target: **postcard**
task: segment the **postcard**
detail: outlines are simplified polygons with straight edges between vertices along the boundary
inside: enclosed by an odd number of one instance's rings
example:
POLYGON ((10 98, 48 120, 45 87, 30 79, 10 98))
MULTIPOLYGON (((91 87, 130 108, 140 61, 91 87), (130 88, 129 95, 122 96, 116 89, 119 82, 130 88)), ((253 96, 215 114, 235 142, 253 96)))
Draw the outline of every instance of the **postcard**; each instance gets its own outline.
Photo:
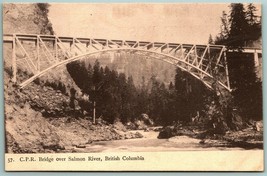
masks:
POLYGON ((5 131, 5 171, 264 171, 263 133, 262 62, 262 25, 261 4, 249 3, 120 3, 3 3, 2 7, 3 11, 3 52, 5 131))

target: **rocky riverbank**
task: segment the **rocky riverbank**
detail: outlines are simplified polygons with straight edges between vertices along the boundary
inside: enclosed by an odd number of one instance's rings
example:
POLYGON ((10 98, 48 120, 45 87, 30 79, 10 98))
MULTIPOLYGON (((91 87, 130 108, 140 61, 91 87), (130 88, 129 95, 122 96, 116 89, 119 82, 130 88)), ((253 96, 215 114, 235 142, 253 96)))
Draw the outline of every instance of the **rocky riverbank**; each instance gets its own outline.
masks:
POLYGON ((182 126, 182 125, 167 126, 161 129, 158 138, 161 139, 172 139, 181 137, 186 136, 198 140, 199 144, 201 144, 205 147, 238 147, 246 149, 263 149, 263 122, 261 121, 249 123, 244 128, 236 131, 232 130, 227 131, 225 134, 220 134, 210 133, 211 129, 205 129, 203 125, 196 126, 198 125, 186 125, 182 126))
MULTIPOLYGON (((11 153, 38 153, 61 152, 66 151, 66 146, 72 146, 73 149, 80 148, 95 141, 103 141, 139 138, 143 137, 139 132, 130 132, 120 121, 110 125, 98 117, 96 124, 92 123, 92 118, 81 113, 78 108, 71 108, 69 105, 70 97, 57 90, 47 86, 43 86, 33 83, 24 90, 19 90, 15 84, 11 83, 7 73, 5 73, 5 118, 6 140, 6 152, 11 153)), ((73 152, 71 150, 67 152, 73 152)))

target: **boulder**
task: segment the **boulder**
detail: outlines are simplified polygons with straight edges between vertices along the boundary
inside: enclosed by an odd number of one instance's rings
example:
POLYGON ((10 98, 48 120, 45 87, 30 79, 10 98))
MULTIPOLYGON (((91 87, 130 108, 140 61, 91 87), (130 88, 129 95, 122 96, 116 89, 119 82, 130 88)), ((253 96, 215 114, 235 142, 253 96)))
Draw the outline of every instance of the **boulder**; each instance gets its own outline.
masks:
POLYGON ((173 127, 169 126, 168 126, 164 128, 160 131, 160 132, 158 136, 158 139, 167 139, 174 136, 173 131, 173 127))
POLYGON ((128 122, 126 125, 127 129, 134 130, 138 129, 137 128, 136 125, 132 122, 128 122))
POLYGON ((135 134, 135 138, 143 138, 143 135, 141 133, 137 132, 135 134))
POLYGON ((195 137, 196 135, 196 133, 189 129, 184 128, 176 126, 175 127, 173 126, 167 126, 160 130, 160 132, 158 136, 159 139, 166 139, 176 136, 184 136, 195 137))
POLYGON ((150 119, 148 115, 144 113, 142 115, 141 113, 141 118, 139 119, 145 123, 143 124, 150 126, 154 125, 154 123, 152 119, 150 119))

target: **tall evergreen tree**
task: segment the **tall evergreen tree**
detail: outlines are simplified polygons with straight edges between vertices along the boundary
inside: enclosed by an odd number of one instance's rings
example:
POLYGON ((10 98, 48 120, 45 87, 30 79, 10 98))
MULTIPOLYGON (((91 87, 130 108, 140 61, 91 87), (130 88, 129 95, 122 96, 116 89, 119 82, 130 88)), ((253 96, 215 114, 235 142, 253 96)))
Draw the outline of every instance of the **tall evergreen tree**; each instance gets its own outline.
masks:
POLYGON ((248 24, 248 30, 247 28, 248 34, 247 33, 248 37, 248 42, 257 40, 261 35, 261 24, 259 20, 258 22, 258 17, 256 16, 256 12, 257 10, 255 6, 251 3, 249 4, 248 4, 246 13, 246 17, 248 24))
POLYGON ((249 3, 247 7, 246 15, 246 19, 247 19, 249 25, 253 25, 257 22, 257 18, 256 14, 255 14, 257 10, 255 6, 251 3, 249 3))
POLYGON ((231 9, 230 18, 229 20, 231 25, 229 33, 229 38, 228 36, 227 44, 230 49, 237 50, 239 51, 242 50, 245 45, 246 45, 247 39, 248 22, 246 18, 246 14, 244 6, 242 3, 233 3, 230 5, 231 9))
POLYGON ((222 13, 221 20, 221 24, 220 28, 221 32, 215 37, 215 39, 214 43, 217 44, 224 44, 226 43, 229 36, 229 31, 230 26, 227 14, 224 10, 222 13))

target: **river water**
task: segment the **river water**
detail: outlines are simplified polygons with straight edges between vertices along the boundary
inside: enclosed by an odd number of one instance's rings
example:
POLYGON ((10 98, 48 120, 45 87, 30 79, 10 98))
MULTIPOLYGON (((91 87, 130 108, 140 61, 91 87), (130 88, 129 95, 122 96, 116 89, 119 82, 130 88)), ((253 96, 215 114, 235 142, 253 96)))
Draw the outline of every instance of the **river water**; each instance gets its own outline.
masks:
MULTIPOLYGON (((217 150, 243 150, 245 149, 234 147, 236 148, 224 147, 216 147, 208 146, 204 144, 199 144, 200 140, 192 138, 185 136, 179 136, 168 139, 157 139, 158 132, 153 131, 145 132, 138 130, 144 137, 135 139, 118 140, 108 141, 100 141, 91 143, 86 145, 87 148, 79 149, 80 152, 145 152, 168 151, 194 151, 217 150)), ((137 132, 136 130, 132 132, 137 132)))

